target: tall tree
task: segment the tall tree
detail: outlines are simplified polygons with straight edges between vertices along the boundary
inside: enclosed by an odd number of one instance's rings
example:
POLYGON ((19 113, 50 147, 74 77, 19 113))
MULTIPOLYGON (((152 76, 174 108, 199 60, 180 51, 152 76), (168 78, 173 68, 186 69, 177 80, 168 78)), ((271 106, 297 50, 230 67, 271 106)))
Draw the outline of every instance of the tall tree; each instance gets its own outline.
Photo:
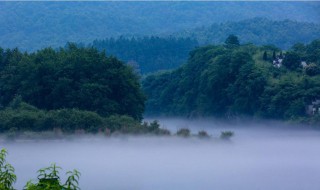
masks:
POLYGON ((264 51, 263 56, 263 60, 266 61, 268 60, 268 56, 266 51, 264 51))
POLYGON ((236 45, 236 46, 240 45, 240 43, 237 36, 236 36, 232 34, 230 35, 229 35, 225 41, 225 44, 228 45, 236 45))
POLYGON ((293 52, 287 52, 284 59, 282 63, 285 67, 291 70, 296 70, 297 68, 301 67, 301 59, 300 57, 297 53, 293 52))

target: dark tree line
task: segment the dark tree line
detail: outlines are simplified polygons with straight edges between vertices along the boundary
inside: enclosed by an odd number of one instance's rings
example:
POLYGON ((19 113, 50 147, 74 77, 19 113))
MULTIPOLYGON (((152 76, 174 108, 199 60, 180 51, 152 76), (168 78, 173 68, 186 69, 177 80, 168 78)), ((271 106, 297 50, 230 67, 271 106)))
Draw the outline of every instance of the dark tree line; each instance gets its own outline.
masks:
POLYGON ((129 38, 122 37, 118 38, 110 38, 103 40, 95 40, 92 44, 92 46, 100 50, 104 50, 107 55, 111 55, 115 56, 133 66, 137 70, 143 74, 157 71, 162 70, 166 70, 176 68, 182 64, 187 60, 189 52, 197 46, 197 41, 193 39, 189 38, 181 38, 169 37, 165 38, 157 37, 129 38))
POLYGON ((255 18, 235 22, 215 23, 210 26, 198 28, 196 29, 178 33, 177 36, 187 37, 191 36, 196 39, 197 39, 200 45, 211 44, 222 44, 229 34, 234 34, 238 36, 243 43, 253 43, 256 45, 261 45, 272 44, 284 49, 289 49, 293 45, 299 42, 304 43, 310 43, 312 40, 320 38, 320 25, 318 24, 303 22, 298 22, 291 20, 284 20, 278 21, 274 20, 270 20, 266 18, 255 18))
POLYGON ((132 69, 114 57, 108 57, 104 54, 93 48, 80 48, 70 43, 66 48, 61 48, 58 50, 48 48, 40 50, 34 53, 23 53, 16 49, 10 50, 6 50, 0 49, 0 105, 5 108, 14 98, 19 96, 23 101, 40 109, 51 110, 66 108, 73 108, 95 112, 103 116, 108 116, 116 114, 130 116, 136 119, 140 120, 144 111, 144 105, 145 97, 140 87, 139 77, 134 73, 132 69))

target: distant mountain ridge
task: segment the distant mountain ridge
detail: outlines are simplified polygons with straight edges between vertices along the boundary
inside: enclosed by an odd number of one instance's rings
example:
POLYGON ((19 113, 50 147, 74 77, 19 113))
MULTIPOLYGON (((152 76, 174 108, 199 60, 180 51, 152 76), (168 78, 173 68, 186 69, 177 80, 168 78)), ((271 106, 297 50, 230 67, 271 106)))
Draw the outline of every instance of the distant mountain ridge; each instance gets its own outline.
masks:
POLYGON ((163 70, 174 69, 186 62, 190 51, 199 45, 214 44, 223 44, 226 38, 230 34, 234 34, 240 37, 242 44, 249 43, 253 43, 257 45, 266 45, 271 44, 283 49, 287 49, 297 43, 310 43, 312 40, 320 38, 320 25, 318 24, 303 22, 299 22, 288 20, 275 21, 264 18, 255 18, 236 22, 229 22, 218 24, 214 24, 209 27, 204 27, 171 35, 170 37, 166 36, 160 37, 128 38, 123 37, 117 38, 108 38, 104 40, 96 40, 90 45, 100 50, 105 50, 107 54, 115 56, 126 62, 130 62, 144 74, 163 70))
POLYGON ((274 20, 281 20, 286 19, 295 20, 301 22, 320 22, 320 2, 0 2, 0 46, 7 48, 18 47, 23 50, 29 50, 33 51, 45 47, 50 46, 57 47, 63 45, 68 41, 89 43, 96 39, 104 39, 108 37, 115 37, 121 35, 169 35, 183 30, 187 30, 216 23, 231 21, 237 21, 259 17, 264 17, 274 20))
POLYGON ((265 18, 254 18, 236 22, 215 23, 208 27, 203 27, 197 28, 193 30, 185 31, 177 34, 177 36, 190 37, 197 39, 200 44, 219 44, 223 43, 226 38, 229 34, 233 34, 238 36, 241 40, 241 43, 253 43, 257 45, 261 45, 272 44, 283 49, 287 49, 294 44, 299 43, 310 43, 312 40, 320 38, 320 24, 311 23, 305 22, 299 22, 286 19, 287 20, 276 21, 265 18))

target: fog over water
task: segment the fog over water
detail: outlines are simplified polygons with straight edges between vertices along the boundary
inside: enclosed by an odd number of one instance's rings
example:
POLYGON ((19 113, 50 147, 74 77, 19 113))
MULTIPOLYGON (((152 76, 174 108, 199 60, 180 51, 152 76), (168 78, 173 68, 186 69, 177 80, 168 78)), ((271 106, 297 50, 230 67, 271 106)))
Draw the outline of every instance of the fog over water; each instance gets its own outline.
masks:
POLYGON ((99 136, 95 137, 70 138, 62 140, 1 142, 0 147, 5 147, 9 153, 7 160, 15 167, 18 180, 15 187, 20 190, 29 179, 36 179, 38 169, 48 166, 52 163, 56 163, 64 169, 62 173, 68 170, 77 169, 82 173, 80 180, 80 186, 82 190, 104 190, 108 189, 119 190, 208 190, 216 189, 221 190, 320 190, 320 131, 297 128, 292 129, 289 125, 285 126, 278 123, 250 123, 238 122, 231 124, 219 122, 199 120, 194 121, 174 119, 159 119, 162 126, 175 132, 178 128, 187 127, 194 133, 205 128, 213 137, 207 140, 195 138, 186 139, 175 137, 119 137, 107 138, 99 136), (217 139, 221 131, 230 130, 234 131, 235 135, 230 142, 223 142, 217 139))

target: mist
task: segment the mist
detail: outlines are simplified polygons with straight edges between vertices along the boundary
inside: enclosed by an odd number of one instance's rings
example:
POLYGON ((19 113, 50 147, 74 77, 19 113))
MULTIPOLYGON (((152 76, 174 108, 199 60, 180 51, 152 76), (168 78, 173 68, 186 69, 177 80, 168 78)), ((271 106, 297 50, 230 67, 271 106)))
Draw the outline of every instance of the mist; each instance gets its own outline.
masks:
POLYGON ((293 128, 288 125, 276 123, 242 123, 233 124, 213 121, 169 119, 160 119, 161 126, 174 132, 180 128, 187 127, 194 133, 200 130, 207 130, 213 137, 209 139, 169 137, 136 137, 132 136, 112 137, 107 138, 102 136, 70 137, 62 140, 40 140, 36 141, 18 140, 11 142, 1 141, 1 148, 6 148, 9 153, 7 160, 15 167, 18 179, 15 185, 16 189, 22 189, 28 180, 37 178, 36 170, 54 163, 62 167, 61 176, 68 170, 78 169, 82 174, 80 180, 80 186, 82 190, 91 189, 99 190, 112 189, 121 189, 158 190, 169 189, 176 190, 213 189, 226 190, 234 189, 259 190, 282 189, 299 190, 303 189, 316 190, 320 189, 320 154, 319 150, 320 144, 320 132, 309 129, 293 128), (229 141, 218 140, 219 133, 226 130, 232 130, 236 135, 229 141))

